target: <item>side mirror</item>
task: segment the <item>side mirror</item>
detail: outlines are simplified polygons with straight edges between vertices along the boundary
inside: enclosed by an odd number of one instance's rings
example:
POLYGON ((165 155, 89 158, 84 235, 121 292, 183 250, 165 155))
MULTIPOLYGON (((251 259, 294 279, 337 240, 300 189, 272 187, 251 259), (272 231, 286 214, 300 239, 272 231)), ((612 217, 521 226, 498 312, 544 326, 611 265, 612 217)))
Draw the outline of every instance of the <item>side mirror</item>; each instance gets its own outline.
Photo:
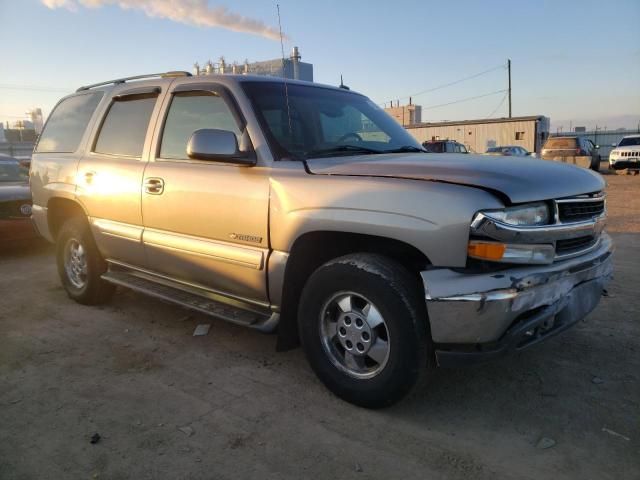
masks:
POLYGON ((617 147, 617 144, 613 143, 611 145, 612 149, 613 148, 617 147))
POLYGON ((189 158, 199 160, 213 161, 248 166, 252 166, 256 164, 255 154, 252 152, 243 152, 239 151, 236 135, 231 131, 216 129, 200 129, 193 133, 187 145, 187 154, 189 158))

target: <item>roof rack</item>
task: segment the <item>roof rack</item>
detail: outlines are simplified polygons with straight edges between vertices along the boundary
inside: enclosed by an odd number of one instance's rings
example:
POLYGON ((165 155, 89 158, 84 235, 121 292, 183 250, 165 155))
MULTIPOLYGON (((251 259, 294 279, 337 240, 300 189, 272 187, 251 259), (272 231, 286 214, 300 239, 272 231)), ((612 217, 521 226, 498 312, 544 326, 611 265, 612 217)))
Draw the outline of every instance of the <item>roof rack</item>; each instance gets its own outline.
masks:
POLYGON ((102 86, 113 84, 120 84, 124 83, 128 81, 149 78, 159 77, 163 78, 180 77, 188 77, 193 75, 189 72, 185 71, 169 71, 169 72, 149 74, 126 77, 121 78, 97 83, 84 86, 82 86, 75 91, 79 92, 102 86))

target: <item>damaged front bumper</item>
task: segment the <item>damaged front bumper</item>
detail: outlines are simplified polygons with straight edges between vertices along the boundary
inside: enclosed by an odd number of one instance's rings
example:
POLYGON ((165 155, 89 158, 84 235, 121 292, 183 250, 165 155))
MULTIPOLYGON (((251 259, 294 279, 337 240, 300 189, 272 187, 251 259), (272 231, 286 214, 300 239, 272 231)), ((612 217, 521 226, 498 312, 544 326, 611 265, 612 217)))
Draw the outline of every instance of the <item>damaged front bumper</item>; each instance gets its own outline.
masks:
POLYGON ((611 257, 613 249, 611 238, 603 231, 596 249, 578 257, 544 266, 517 267, 492 273, 475 274, 458 272, 448 269, 435 269, 422 272, 432 337, 435 346, 438 364, 442 366, 452 366, 486 360, 514 350, 524 349, 566 329, 583 318, 597 306, 603 289, 613 274, 611 257))

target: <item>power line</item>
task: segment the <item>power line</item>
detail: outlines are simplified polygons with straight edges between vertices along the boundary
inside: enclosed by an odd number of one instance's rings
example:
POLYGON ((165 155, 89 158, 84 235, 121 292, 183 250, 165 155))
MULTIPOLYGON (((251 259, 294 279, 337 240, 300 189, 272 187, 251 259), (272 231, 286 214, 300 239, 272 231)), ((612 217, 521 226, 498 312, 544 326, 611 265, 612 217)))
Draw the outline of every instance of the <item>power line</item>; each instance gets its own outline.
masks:
POLYGON ((484 118, 491 118, 499 109, 501 107, 508 96, 508 91, 502 98, 501 100, 495 109, 486 117, 484 118))
MULTIPOLYGON (((451 86, 461 83, 465 81, 473 79, 494 71, 507 68, 505 65, 499 65, 475 74, 450 82, 443 84, 406 96, 398 98, 397 100, 403 100, 418 96, 451 86)), ((384 104, 387 102, 383 102, 383 106, 384 104)))
POLYGON ((438 108, 446 106, 464 102, 473 100, 486 97, 500 93, 506 92, 506 89, 503 89, 492 92, 471 97, 461 99, 446 103, 435 105, 424 107, 422 107, 422 110, 426 110, 438 108))
POLYGON ((74 90, 72 89, 68 89, 49 87, 29 85, 5 84, 0 84, 0 89, 22 90, 27 91, 40 91, 45 92, 68 93, 74 90))
POLYGON ((461 83, 465 81, 473 79, 496 70, 503 69, 506 67, 504 65, 500 65, 489 69, 461 79, 441 85, 409 95, 408 97, 403 97, 405 98, 417 96, 451 86, 461 83))

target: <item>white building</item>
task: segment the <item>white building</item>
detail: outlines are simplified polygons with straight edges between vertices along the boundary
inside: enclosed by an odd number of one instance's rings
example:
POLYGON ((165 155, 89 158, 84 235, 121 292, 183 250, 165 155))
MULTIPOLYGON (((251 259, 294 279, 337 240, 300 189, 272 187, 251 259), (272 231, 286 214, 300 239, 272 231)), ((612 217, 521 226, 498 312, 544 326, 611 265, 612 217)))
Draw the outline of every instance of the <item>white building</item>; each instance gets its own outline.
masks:
POLYGON ((27 112, 32 124, 32 128, 36 131, 34 132, 39 135, 42 131, 44 123, 43 114, 41 108, 35 108, 27 112))
POLYGON ((224 57, 220 57, 219 62, 215 64, 209 60, 202 67, 197 63, 194 64, 193 71, 193 75, 224 74, 245 74, 271 76, 298 80, 313 81, 313 64, 302 62, 300 53, 298 47, 293 47, 290 57, 249 63, 247 59, 241 65, 236 62, 228 63, 224 57))

